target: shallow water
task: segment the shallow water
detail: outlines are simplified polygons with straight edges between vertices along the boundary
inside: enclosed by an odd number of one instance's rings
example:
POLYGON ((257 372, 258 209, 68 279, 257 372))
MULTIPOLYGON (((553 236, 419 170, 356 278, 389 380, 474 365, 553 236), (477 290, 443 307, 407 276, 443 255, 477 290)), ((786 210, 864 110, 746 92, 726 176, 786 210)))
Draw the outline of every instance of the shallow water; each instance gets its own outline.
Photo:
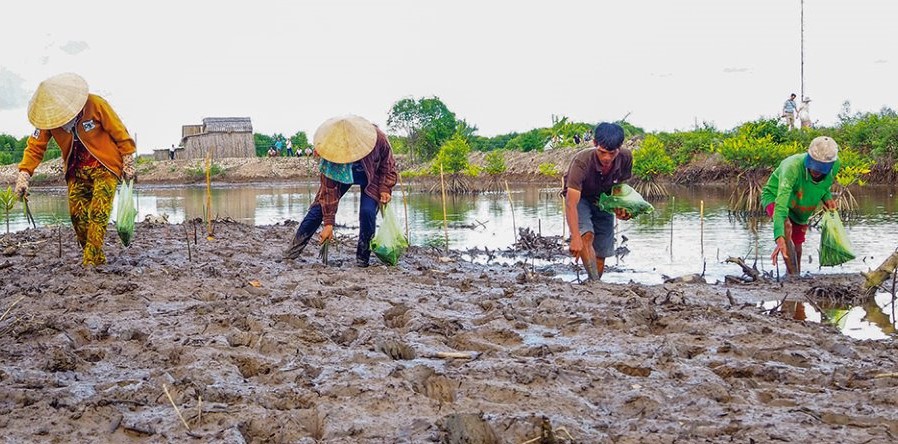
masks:
MULTIPOLYGON (((719 187, 673 187, 676 198, 655 203, 655 213, 618 224, 617 243, 627 247, 629 253, 622 257, 608 259, 609 270, 602 279, 608 282, 636 282, 654 284, 663 282, 663 276, 677 276, 703 272, 709 282, 722 281, 725 275, 741 274, 739 267, 723 262, 729 256, 744 257, 750 265, 756 258, 758 268, 777 276, 769 258, 774 246, 771 223, 765 218, 750 222, 730 218, 726 207, 729 191, 719 187), (704 204, 704 219, 700 219, 700 206, 704 204)), ((545 235, 567 235, 562 213, 562 202, 555 188, 517 187, 512 191, 511 204, 506 193, 450 197, 447 202, 449 248, 460 250, 473 248, 508 249, 515 240, 515 229, 527 228, 545 235)), ((811 227, 802 257, 802 271, 814 273, 835 273, 865 271, 879 265, 898 245, 898 207, 893 189, 866 187, 856 194, 861 206, 860 215, 846 225, 858 258, 841 266, 820 269, 816 264, 820 232, 811 227)), ((302 219, 316 191, 317 182, 293 185, 250 184, 216 187, 213 191, 213 214, 249 224, 263 225, 302 219)), ((136 193, 140 220, 149 214, 167 214, 169 222, 178 223, 188 218, 203 217, 205 196, 203 186, 179 187, 140 187, 136 193)), ((413 245, 438 244, 444 237, 442 204, 439 195, 411 191, 407 197, 410 240, 413 245)), ((31 209, 39 225, 68 223, 67 206, 63 188, 37 190, 31 200, 31 209)), ((354 187, 341 203, 337 216, 338 232, 352 235, 357 229, 358 188, 354 187)), ((529 262, 537 267, 551 265, 552 271, 565 279, 577 279, 570 257, 550 263, 536 260, 529 262)), ((21 209, 17 207, 11 215, 10 230, 17 231, 27 227, 21 209)), ((397 188, 394 208, 401 222, 406 220, 401 195, 397 188)), ((783 265, 778 272, 785 274, 783 265)))

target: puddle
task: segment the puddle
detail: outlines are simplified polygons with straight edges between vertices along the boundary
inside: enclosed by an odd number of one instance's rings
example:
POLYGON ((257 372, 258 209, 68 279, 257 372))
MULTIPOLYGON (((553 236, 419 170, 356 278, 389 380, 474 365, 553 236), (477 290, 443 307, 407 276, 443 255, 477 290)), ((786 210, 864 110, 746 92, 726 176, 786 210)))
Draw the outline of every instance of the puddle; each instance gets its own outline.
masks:
MULTIPOLYGON (((892 295, 885 293, 877 293, 872 300, 863 305, 843 306, 823 304, 815 306, 809 302, 795 301, 787 301, 778 309, 792 319, 819 323, 826 322, 837 327, 843 334, 856 339, 868 339, 877 340, 894 339, 898 322, 895 317, 898 312, 893 302, 892 295)), ((760 302, 759 307, 770 309, 776 308, 780 301, 775 300, 760 302)))

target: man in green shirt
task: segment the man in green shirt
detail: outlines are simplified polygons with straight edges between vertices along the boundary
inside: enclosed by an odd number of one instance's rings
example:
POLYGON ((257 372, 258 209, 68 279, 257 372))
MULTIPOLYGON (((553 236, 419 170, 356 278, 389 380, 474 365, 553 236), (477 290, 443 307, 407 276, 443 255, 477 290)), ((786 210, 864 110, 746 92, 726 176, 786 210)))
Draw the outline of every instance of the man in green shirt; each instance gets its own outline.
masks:
POLYGON ((802 250, 809 220, 821 202, 828 209, 835 209, 836 205, 830 190, 840 166, 837 143, 831 137, 821 136, 812 140, 807 153, 796 154, 784 159, 770 177, 762 192, 761 199, 768 215, 773 218, 774 236, 777 245, 771 257, 773 265, 777 266, 777 256, 782 253, 790 274, 799 274, 802 250), (794 258, 789 246, 790 241, 794 246, 794 258))

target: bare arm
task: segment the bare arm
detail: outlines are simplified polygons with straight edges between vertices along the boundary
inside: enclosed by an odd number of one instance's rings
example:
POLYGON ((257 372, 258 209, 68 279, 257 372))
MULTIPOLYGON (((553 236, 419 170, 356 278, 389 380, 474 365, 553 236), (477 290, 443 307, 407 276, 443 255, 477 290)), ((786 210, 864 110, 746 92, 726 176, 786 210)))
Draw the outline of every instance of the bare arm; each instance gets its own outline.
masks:
POLYGON ((579 232, 579 218, 577 210, 577 206, 581 197, 581 191, 569 188, 566 190, 565 207, 565 214, 571 233, 571 240, 569 250, 574 257, 578 257, 582 247, 582 242, 581 235, 579 232))

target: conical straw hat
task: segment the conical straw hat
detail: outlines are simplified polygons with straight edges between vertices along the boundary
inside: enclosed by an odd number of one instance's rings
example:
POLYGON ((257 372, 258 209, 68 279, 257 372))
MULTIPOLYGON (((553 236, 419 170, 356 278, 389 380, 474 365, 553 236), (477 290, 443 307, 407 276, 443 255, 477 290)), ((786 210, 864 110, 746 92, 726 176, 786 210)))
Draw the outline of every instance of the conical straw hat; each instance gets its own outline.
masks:
POLYGON ((28 108, 28 119, 38 129, 51 129, 58 128, 72 120, 83 108, 88 98, 88 86, 85 80, 77 74, 71 73, 64 73, 49 78, 41 82, 31 99, 28 108))
POLYGON ((315 149, 322 158, 333 163, 351 163, 362 159, 373 150, 377 139, 377 130, 373 124, 360 116, 352 115, 331 118, 324 122, 316 131, 313 138, 315 149))

